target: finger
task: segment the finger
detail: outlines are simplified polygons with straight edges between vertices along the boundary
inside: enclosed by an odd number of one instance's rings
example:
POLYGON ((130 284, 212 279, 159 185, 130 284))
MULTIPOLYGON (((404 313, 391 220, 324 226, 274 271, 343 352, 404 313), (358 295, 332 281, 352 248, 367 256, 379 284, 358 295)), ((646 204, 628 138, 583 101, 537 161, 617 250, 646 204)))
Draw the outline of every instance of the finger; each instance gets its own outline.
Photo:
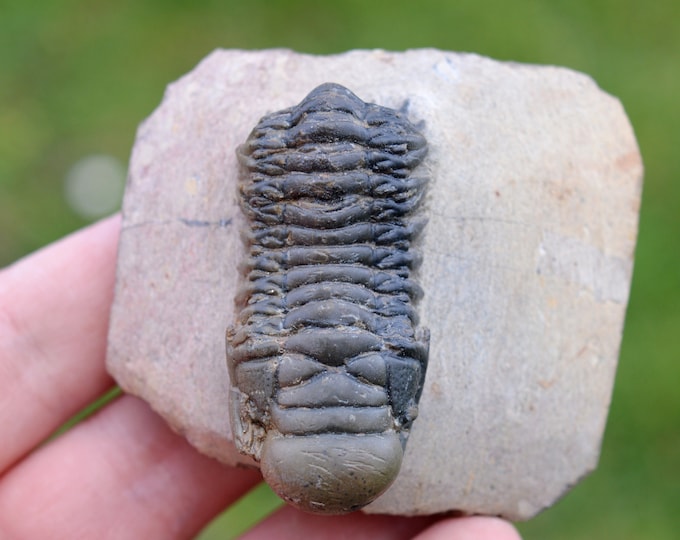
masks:
POLYGON ((407 518, 409 517, 381 515, 369 515, 358 512, 346 515, 332 517, 308 514, 290 507, 285 507, 267 518, 242 536, 242 540, 269 540, 273 538, 280 540, 298 540, 302 538, 312 538, 316 540, 328 540, 346 538, 353 540, 390 540, 409 539, 432 523, 435 518, 430 516, 407 518))
POLYGON ((0 272, 0 421, 3 443, 0 447, 0 472, 32 449, 68 418, 113 385, 104 368, 105 343, 114 282, 116 248, 121 219, 117 216, 89 227, 47 247, 5 269, 0 272))
POLYGON ((522 540, 516 529, 508 522, 498 518, 490 517, 475 516, 473 517, 451 518, 443 520, 433 525, 414 538, 414 540, 522 540))
POLYGON ((159 417, 142 401, 131 396, 124 396, 27 458, 9 472, 0 484, 0 538, 55 538, 160 539, 167 540, 192 537, 225 506, 233 502, 262 479, 256 470, 229 468, 199 454, 181 437, 173 433, 159 417))

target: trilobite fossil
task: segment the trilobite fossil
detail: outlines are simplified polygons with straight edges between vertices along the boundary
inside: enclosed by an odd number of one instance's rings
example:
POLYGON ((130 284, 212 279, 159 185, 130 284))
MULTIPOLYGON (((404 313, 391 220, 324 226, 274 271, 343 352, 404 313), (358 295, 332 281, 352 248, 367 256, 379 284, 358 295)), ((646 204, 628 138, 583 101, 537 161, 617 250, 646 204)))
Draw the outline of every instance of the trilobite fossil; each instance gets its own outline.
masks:
POLYGON ((236 299, 236 323, 227 330, 227 352, 231 379, 230 416, 236 448, 260 462, 263 477, 282 498, 304 510, 327 514, 351 512, 371 502, 390 485, 398 473, 424 381, 429 345, 429 331, 419 327, 414 303, 423 292, 410 276, 420 263, 419 253, 411 246, 425 223, 417 216, 427 179, 412 173, 427 154, 426 140, 402 112, 365 102, 341 85, 329 83, 317 87, 298 105, 263 117, 237 152, 243 172, 239 185, 241 204, 250 228, 243 233, 249 252, 241 290, 236 299))

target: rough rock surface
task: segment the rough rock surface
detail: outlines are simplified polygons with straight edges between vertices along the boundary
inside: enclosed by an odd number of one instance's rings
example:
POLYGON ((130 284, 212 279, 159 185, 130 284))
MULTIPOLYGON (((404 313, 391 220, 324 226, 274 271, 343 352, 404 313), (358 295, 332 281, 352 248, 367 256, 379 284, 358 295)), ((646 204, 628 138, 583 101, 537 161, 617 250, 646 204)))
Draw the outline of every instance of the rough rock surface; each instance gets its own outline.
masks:
POLYGON ((421 121, 430 146, 428 165, 432 179, 426 204, 429 220, 422 247, 424 259, 419 278, 426 294, 419 307, 423 326, 431 328, 430 363, 419 416, 414 425, 400 475, 393 486, 365 511, 401 514, 429 514, 453 509, 526 520, 554 501, 596 466, 613 384, 633 264, 642 173, 641 161, 633 132, 619 102, 599 89, 588 77, 566 69, 503 63, 473 55, 420 50, 397 53, 362 51, 323 57, 278 51, 215 51, 189 74, 170 86, 160 107, 140 126, 130 165, 109 338, 108 368, 125 390, 142 397, 198 449, 229 464, 248 461, 234 450, 229 427, 224 334, 234 315, 233 300, 244 250, 238 233, 244 222, 237 205, 236 185, 238 169, 235 150, 263 114, 297 104, 311 89, 328 80, 347 86, 362 99, 397 109, 405 104, 411 120, 421 121))

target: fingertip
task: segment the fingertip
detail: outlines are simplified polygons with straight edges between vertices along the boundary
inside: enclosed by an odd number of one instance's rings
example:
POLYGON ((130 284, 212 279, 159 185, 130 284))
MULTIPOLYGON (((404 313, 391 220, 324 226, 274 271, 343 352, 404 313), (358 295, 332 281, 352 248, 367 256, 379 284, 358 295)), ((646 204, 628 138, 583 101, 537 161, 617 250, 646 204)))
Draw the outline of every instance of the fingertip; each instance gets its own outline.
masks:
POLYGON ((416 540, 521 540, 521 537, 515 527, 509 522, 499 518, 482 516, 472 516, 459 518, 449 518, 438 522, 431 526, 415 537, 416 540))
POLYGON ((256 525, 241 537, 242 540, 267 540, 271 538, 282 540, 308 538, 328 540, 335 539, 370 540, 398 540, 412 538, 433 521, 434 516, 409 517, 377 514, 366 514, 362 512, 332 516, 306 513, 291 506, 285 505, 256 525))

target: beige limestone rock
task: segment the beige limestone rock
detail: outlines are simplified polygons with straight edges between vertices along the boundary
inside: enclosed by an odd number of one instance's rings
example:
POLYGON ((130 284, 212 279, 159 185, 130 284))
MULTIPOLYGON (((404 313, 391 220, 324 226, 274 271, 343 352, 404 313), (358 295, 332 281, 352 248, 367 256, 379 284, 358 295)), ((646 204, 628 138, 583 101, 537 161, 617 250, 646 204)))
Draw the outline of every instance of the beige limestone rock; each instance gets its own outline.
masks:
POLYGON ((140 126, 130 164, 108 354, 108 368, 125 390, 142 397, 199 450, 228 464, 246 461, 232 447, 228 416, 224 331, 234 317, 233 302, 243 250, 238 233, 244 222, 236 200, 237 164, 235 150, 263 114, 297 104, 316 85, 330 81, 345 85, 364 100, 399 109, 407 99, 410 119, 423 122, 430 149, 427 165, 431 174, 420 280, 426 296, 419 306, 423 325, 432 329, 430 363, 418 418, 413 427, 401 473, 393 486, 365 511, 401 514, 428 514, 452 509, 525 520, 548 506, 596 466, 611 395, 631 277, 643 168, 634 136, 620 102, 600 90, 589 77, 566 69, 503 63, 473 55, 421 49, 407 52, 359 51, 324 57, 274 51, 215 51, 186 76, 169 86, 161 106, 140 126))

